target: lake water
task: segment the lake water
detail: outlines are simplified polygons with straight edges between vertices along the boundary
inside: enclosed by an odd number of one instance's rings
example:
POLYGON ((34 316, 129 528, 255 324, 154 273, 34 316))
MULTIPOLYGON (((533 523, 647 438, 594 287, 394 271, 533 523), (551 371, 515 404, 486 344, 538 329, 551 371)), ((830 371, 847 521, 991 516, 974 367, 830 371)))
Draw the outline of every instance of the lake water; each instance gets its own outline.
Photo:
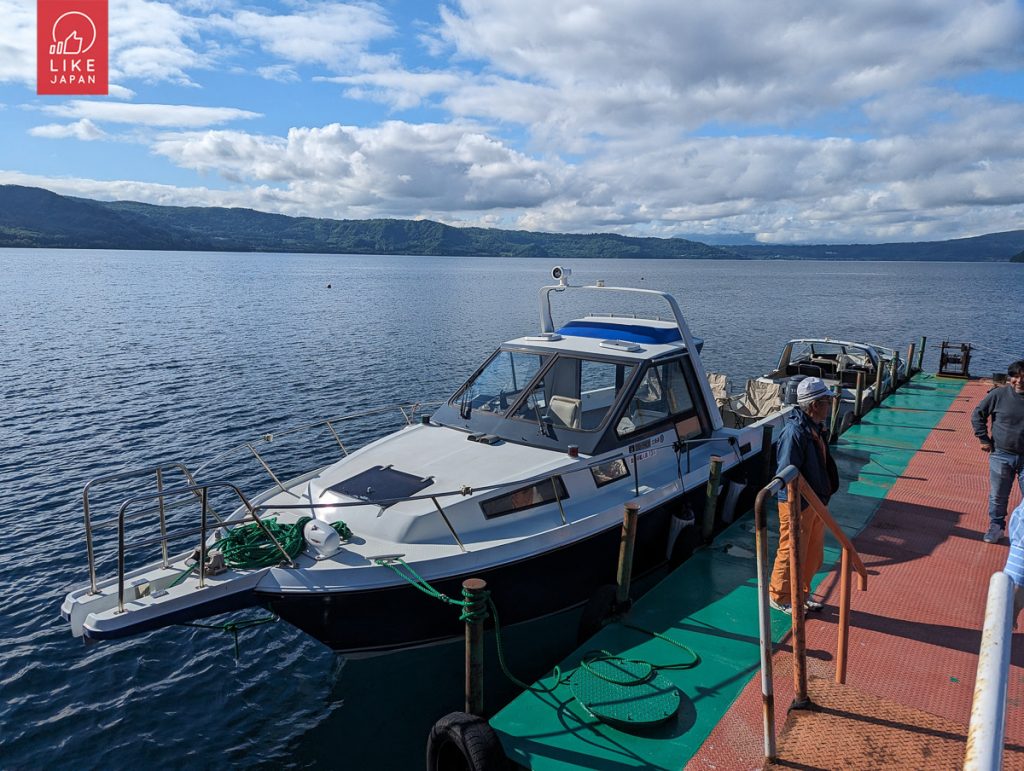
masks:
MULTIPOLYGON (((549 281, 552 260, 31 250, 0 250, 0 373, 0 481, 4 607, 0 622, 0 767, 155 768, 234 766, 421 769, 426 732, 437 717, 461 706, 461 645, 362 661, 345 661, 282 622, 241 632, 238 660, 228 635, 178 626, 119 643, 84 647, 57 615, 66 590, 87 580, 81 509, 81 488, 92 476, 166 460, 197 461, 260 433, 376 405, 445 398, 499 341, 538 329, 537 289, 549 281)), ((942 338, 975 344, 972 372, 987 376, 1024 355, 1019 325, 1024 265, 999 264, 592 260, 574 263, 573 281, 669 290, 678 299, 695 335, 705 338, 705 365, 738 381, 771 369, 786 338, 825 335, 898 347, 927 335, 926 370, 935 371, 942 338)), ((523 676, 536 675, 572 642, 574 621, 510 632, 510 660, 523 676)), ((488 676, 489 707, 512 693, 496 673, 488 676)), ((555 323, 590 307, 555 299, 555 323)))

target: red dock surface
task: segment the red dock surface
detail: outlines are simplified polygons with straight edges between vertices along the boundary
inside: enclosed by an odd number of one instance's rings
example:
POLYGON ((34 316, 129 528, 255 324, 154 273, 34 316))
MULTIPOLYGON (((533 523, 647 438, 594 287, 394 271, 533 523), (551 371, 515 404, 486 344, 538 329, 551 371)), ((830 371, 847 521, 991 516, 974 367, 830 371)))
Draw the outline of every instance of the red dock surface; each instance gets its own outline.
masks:
MULTIPOLYGON (((1004 566, 1008 543, 985 544, 981 537, 987 526, 988 463, 970 429, 970 413, 992 385, 989 381, 970 381, 896 478, 868 526, 853 541, 869 572, 868 592, 852 592, 850 640, 846 685, 834 684, 834 657, 837 643, 838 577, 834 571, 816 589, 827 605, 823 613, 809 616, 806 628, 810 695, 818 710, 786 712, 793 695, 792 665, 787 637, 773 658, 778 751, 777 762, 768 767, 811 769, 951 769, 962 768, 989 577, 1004 566)), ((747 769, 764 767, 760 678, 754 676, 685 768, 690 769, 747 769)), ((1024 640, 1015 633, 1012 647, 1003 768, 1024 770, 1024 640)), ((1020 498, 1015 489, 1011 509, 1020 498)))

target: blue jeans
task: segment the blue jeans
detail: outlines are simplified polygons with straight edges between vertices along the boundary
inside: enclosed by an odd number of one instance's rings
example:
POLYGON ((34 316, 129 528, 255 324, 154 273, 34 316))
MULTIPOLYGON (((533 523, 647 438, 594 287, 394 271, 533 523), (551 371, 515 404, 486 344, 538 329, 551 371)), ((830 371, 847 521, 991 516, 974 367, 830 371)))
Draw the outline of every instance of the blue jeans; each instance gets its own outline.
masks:
POLYGON ((991 522, 1005 528, 1009 495, 1012 489, 1014 478, 1018 480, 1019 487, 1024 491, 1024 455, 1009 452, 1004 450, 994 449, 990 454, 989 460, 990 472, 989 516, 991 522))

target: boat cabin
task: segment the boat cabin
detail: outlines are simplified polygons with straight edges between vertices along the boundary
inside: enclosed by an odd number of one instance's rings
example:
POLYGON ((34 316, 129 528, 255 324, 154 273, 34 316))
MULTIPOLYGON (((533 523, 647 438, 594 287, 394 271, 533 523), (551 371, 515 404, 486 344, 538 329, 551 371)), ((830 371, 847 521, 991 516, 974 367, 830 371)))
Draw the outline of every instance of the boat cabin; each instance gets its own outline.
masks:
POLYGON ((432 422, 463 430, 485 443, 502 440, 566 452, 573 446, 584 455, 600 454, 674 427, 679 439, 691 439, 709 435, 714 428, 695 369, 676 323, 667 321, 599 316, 570 321, 555 332, 515 339, 501 345, 433 417, 432 422))

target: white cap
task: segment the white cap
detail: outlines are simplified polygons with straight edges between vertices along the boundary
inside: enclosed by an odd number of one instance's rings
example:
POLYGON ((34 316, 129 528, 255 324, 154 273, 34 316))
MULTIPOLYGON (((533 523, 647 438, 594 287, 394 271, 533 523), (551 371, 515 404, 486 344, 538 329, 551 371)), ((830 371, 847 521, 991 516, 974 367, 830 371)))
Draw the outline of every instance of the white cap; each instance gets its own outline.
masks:
POLYGON ((799 382, 797 389, 797 401, 799 406, 804 406, 820 399, 831 397, 831 392, 827 385, 820 378, 814 377, 807 377, 799 382))

